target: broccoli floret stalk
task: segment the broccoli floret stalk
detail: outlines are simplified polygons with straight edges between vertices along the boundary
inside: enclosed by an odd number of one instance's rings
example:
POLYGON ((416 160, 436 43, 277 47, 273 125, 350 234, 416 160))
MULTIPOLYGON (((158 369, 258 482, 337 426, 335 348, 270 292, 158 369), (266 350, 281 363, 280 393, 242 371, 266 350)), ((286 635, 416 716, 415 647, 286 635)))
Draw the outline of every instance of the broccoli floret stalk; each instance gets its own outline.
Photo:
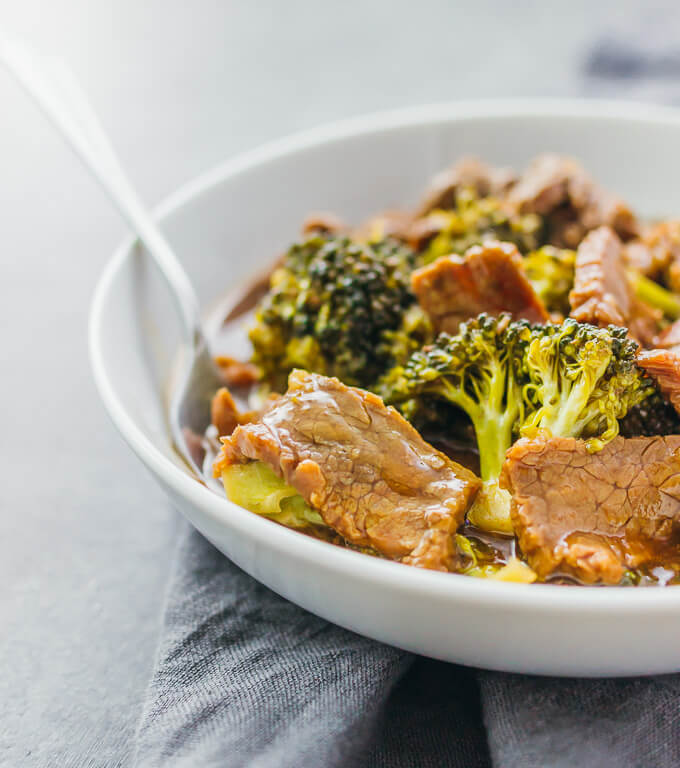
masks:
POLYGON ((540 429, 556 436, 585 438, 591 451, 597 451, 618 434, 619 421, 632 408, 657 392, 653 383, 635 363, 636 343, 627 338, 625 328, 600 329, 568 319, 562 324, 530 325, 524 321, 511 322, 507 314, 495 319, 482 314, 476 319, 463 324, 455 337, 441 334, 433 344, 414 354, 405 366, 395 368, 384 378, 382 393, 386 401, 398 405, 409 419, 432 398, 443 399, 463 409, 472 420, 480 454, 481 475, 484 485, 469 513, 469 520, 483 529, 512 533, 509 494, 497 484, 507 450, 520 435, 533 435, 540 429))
POLYGON ((524 259, 524 265, 527 276, 537 294, 541 299, 549 312, 556 312, 566 316, 570 313, 569 294, 573 286, 576 254, 574 250, 560 249, 548 245, 530 253, 524 259))
POLYGON ((414 418, 420 406, 425 406, 430 398, 444 400, 462 409, 472 421, 480 455, 480 473, 485 485, 469 515, 472 522, 481 527, 507 533, 512 531, 509 519, 509 494, 497 486, 506 451, 512 443, 518 424, 523 419, 524 405, 522 394, 522 358, 532 330, 526 322, 511 323, 508 315, 494 318, 483 314, 462 325, 456 337, 441 333, 435 343, 413 354, 405 366, 394 368, 383 381, 381 391, 386 401, 400 406, 407 417, 414 418))
POLYGON ((653 280, 643 275, 636 270, 632 268, 628 270, 628 276, 636 296, 649 305, 662 311, 665 317, 672 321, 680 318, 680 296, 677 295, 653 280))
MULTIPOLYGON (((316 235, 290 248, 281 267, 272 275, 270 289, 258 309, 250 337, 254 349, 253 362, 259 366, 263 380, 276 390, 284 390, 289 372, 298 367, 339 378, 347 384, 368 387, 393 363, 392 348, 394 342, 387 335, 402 329, 402 321, 407 309, 416 303, 410 288, 410 274, 415 264, 415 255, 411 250, 390 241, 369 244, 353 242, 349 239, 316 235)), ((399 340, 401 349, 405 343, 403 336, 399 340)), ((422 342, 424 337, 415 335, 422 342)))
POLYGON ((463 324, 458 335, 440 334, 435 343, 415 352, 404 366, 396 366, 383 381, 380 391, 387 403, 398 404, 409 417, 413 418, 421 404, 431 398, 442 399, 462 409, 471 419, 479 445, 481 473, 483 480, 498 476, 518 418, 522 410, 522 396, 515 369, 522 356, 517 354, 523 338, 527 339, 531 328, 525 323, 509 323, 509 317, 494 318, 483 314, 476 319, 463 324), (508 332, 510 324, 514 330, 508 332))

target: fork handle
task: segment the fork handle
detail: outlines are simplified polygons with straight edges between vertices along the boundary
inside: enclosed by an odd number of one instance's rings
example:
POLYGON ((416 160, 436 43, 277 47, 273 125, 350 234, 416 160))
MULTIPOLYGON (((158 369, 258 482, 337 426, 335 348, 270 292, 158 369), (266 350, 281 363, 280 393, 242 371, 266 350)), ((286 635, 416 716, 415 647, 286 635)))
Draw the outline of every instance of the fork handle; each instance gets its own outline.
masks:
POLYGON ((48 59, 19 43, 6 43, 0 47, 0 60, 46 115, 105 191, 154 259, 174 295, 181 317, 188 341, 194 349, 204 344, 198 299, 188 276, 172 248, 151 216, 124 172, 94 111, 73 74, 61 61, 48 59))

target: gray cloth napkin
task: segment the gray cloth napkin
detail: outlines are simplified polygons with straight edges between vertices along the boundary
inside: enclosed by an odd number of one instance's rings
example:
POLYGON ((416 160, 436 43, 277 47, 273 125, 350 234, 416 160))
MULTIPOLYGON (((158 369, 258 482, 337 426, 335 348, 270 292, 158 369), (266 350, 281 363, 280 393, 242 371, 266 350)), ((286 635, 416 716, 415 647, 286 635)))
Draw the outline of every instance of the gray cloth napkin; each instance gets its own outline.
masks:
POLYGON ((511 768, 603 767, 670 768, 680 765, 680 677, 672 676, 633 680, 577 681, 477 671, 414 656, 345 631, 285 601, 238 569, 196 532, 185 528, 168 597, 158 659, 138 733, 136 764, 142 768, 300 768, 354 766, 402 768, 483 768, 490 765, 511 768))
MULTIPOLYGON (((136 764, 142 768, 160 767, 299 768, 353 766, 408 768, 474 768, 493 765, 502 768, 677 768, 680 764, 680 676, 670 676, 632 680, 576 680, 532 677, 471 670, 416 657, 347 632, 301 610, 260 585, 230 563, 196 532, 187 531, 181 544, 169 593, 158 659, 138 733, 136 764)), ((584 90, 589 93, 669 100, 680 98, 680 47, 672 36, 678 26, 650 7, 631 36, 610 31, 584 58, 584 90)))
POLYGON ((365 766, 484 768, 489 762, 474 672, 463 668, 422 659, 343 630, 287 602, 235 567, 199 534, 187 528, 179 549, 174 577, 170 588, 158 657, 138 735, 136 766, 286 768, 365 766))

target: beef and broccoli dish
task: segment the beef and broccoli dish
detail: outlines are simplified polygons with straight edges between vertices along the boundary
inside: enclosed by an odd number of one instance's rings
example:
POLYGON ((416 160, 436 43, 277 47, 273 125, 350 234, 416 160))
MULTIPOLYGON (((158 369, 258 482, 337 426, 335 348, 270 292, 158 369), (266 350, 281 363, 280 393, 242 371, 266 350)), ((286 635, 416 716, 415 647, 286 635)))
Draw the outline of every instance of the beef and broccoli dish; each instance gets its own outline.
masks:
POLYGON ((304 222, 300 238, 276 263, 263 286, 250 321, 250 359, 218 358, 225 384, 212 400, 212 424, 205 438, 214 448, 214 471, 232 502, 283 525, 341 546, 411 566, 504 581, 623 586, 680 584, 680 221, 641 221, 626 203, 597 184, 574 159, 548 154, 537 157, 521 175, 467 158, 437 176, 413 211, 385 211, 352 228, 330 214, 316 214, 304 222))

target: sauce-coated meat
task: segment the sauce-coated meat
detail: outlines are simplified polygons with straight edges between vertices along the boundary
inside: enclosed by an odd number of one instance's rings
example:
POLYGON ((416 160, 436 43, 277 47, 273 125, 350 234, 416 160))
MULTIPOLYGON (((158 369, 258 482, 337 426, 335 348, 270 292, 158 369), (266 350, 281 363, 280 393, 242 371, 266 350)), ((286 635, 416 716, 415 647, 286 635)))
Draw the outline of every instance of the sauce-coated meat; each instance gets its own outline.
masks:
POLYGON ((258 379, 259 373, 257 367, 251 363, 239 361, 231 357, 225 356, 219 356, 215 358, 215 362, 219 369, 225 383, 228 387, 241 388, 248 388, 254 385, 258 379))
POLYGON ((223 452, 215 467, 218 473, 226 465, 253 460, 265 461, 313 507, 319 511, 325 522, 356 546, 370 547, 386 556, 412 565, 439 570, 454 570, 458 561, 454 535, 475 495, 480 482, 470 471, 457 464, 425 442, 418 432, 393 409, 385 406, 380 398, 363 390, 347 387, 337 380, 301 371, 295 371, 290 375, 288 392, 271 406, 259 421, 237 427, 223 442, 223 452))
POLYGON ((239 408, 230 390, 223 386, 214 395, 211 402, 211 423, 216 429, 219 437, 230 435, 239 424, 245 424, 260 419, 263 415, 280 396, 276 393, 271 393, 257 410, 243 410, 239 408))
POLYGON ((634 568, 655 559, 660 551, 676 542, 680 526, 680 436, 625 438, 617 437, 597 453, 588 453, 585 442, 571 438, 549 438, 521 439, 509 450, 503 471, 503 482, 513 496, 512 517, 520 545, 532 568, 543 578, 554 574, 571 575, 586 583, 619 584, 627 568, 634 568))
POLYGON ((628 263, 644 275, 667 282, 669 289, 680 292, 680 220, 665 220, 648 226, 644 228, 639 238, 631 241, 626 245, 626 256, 628 263))
POLYGON ((236 427, 241 422, 241 414, 230 391, 226 387, 222 387, 214 395, 211 402, 211 423, 217 430, 218 436, 223 436, 230 435, 236 427))
POLYGON ((441 257, 431 264, 415 271, 412 276, 412 287, 420 304, 430 317, 436 330, 456 333, 460 323, 483 312, 496 315, 504 311, 510 312, 514 319, 524 319, 534 322, 545 322, 548 318, 548 313, 526 277, 519 252, 513 244, 488 241, 480 246, 473 246, 462 256, 454 255, 441 257))
POLYGON ((589 233, 578 246, 575 267, 574 286, 569 296, 572 317, 580 322, 584 322, 603 327, 611 324, 627 328, 632 336, 643 344, 650 344, 657 333, 661 313, 645 304, 635 297, 627 275, 620 240, 610 227, 601 227, 589 233))
POLYGON ((515 174, 508 168, 495 168, 487 165, 474 157, 465 157, 449 168, 437 174, 433 179, 423 199, 417 208, 415 214, 416 218, 424 216, 436 209, 450 209, 455 207, 457 193, 464 188, 472 189, 479 197, 503 195, 515 180, 515 174))
POLYGON ((391 238, 405 242, 410 239, 410 234, 413 223, 413 215, 409 212, 396 209, 390 209, 382 212, 366 220, 353 232, 353 236, 360 241, 367 241, 371 242, 387 238, 391 238))
POLYGON ((672 349, 641 350, 637 356, 637 364, 655 379, 661 391, 666 398, 680 414, 680 354, 672 349))
POLYGON ((346 227, 342 219, 330 212, 315 212, 308 215, 305 219, 302 226, 302 235, 311 235, 315 233, 320 233, 333 235, 345 231, 346 227))
POLYGON ((553 154, 544 154, 536 157, 509 193, 508 202, 521 213, 535 213, 546 217, 551 241, 555 246, 575 248, 586 233, 602 225, 608 225, 624 239, 634 236, 638 231, 634 215, 625 203, 596 184, 579 164, 571 158, 553 154))

